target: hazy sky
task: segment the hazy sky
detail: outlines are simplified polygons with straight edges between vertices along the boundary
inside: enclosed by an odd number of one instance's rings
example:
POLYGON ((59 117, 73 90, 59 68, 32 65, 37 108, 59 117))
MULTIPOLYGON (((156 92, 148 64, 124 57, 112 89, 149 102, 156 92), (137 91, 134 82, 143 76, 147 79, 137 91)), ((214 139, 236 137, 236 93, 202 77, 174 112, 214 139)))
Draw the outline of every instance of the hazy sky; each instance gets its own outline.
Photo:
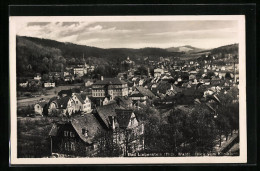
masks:
POLYGON ((132 48, 155 47, 165 48, 175 46, 189 45, 200 48, 212 48, 234 43, 238 43, 238 25, 237 21, 216 21, 204 20, 202 21, 144 21, 100 22, 31 22, 25 23, 17 28, 17 34, 23 36, 37 37, 55 40, 63 42, 69 42, 77 44, 92 46, 103 48, 132 48))

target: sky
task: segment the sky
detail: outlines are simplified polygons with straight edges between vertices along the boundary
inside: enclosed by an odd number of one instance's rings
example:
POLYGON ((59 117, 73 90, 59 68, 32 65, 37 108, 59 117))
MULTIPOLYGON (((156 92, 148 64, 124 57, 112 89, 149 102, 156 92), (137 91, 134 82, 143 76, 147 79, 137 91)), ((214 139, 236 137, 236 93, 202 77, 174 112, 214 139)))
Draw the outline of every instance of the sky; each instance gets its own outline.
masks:
POLYGON ((203 20, 198 21, 194 20, 195 21, 130 21, 86 22, 27 22, 19 25, 16 29, 17 35, 50 39, 62 42, 68 42, 82 45, 93 46, 103 48, 137 48, 152 47, 165 48, 189 45, 199 48, 207 49, 214 48, 229 44, 238 43, 238 21, 226 20, 203 20))

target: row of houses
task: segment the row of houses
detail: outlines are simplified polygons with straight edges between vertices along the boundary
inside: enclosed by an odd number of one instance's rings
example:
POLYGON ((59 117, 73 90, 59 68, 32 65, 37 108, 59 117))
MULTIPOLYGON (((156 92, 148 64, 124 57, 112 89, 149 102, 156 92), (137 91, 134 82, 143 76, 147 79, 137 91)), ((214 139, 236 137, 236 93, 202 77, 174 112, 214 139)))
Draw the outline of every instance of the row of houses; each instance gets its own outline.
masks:
POLYGON ((112 103, 107 105, 102 106, 98 106, 92 113, 85 115, 73 117, 73 118, 67 121, 63 122, 54 123, 51 130, 49 134, 51 145, 51 151, 52 155, 64 156, 101 156, 108 151, 112 152, 113 151, 117 150, 116 156, 126 156, 137 153, 144 149, 144 127, 143 123, 139 120, 135 113, 130 109, 126 109, 116 103, 112 103))

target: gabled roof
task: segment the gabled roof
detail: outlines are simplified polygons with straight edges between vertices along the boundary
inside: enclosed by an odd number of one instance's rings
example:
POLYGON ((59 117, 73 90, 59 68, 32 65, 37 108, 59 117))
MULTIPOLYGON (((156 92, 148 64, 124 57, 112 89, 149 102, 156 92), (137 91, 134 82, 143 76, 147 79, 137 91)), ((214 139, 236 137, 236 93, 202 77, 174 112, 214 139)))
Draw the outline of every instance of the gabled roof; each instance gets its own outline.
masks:
POLYGON ((97 112, 100 117, 107 127, 108 129, 110 124, 109 121, 109 117, 107 116, 116 116, 115 109, 123 109, 123 107, 119 106, 115 103, 113 103, 106 105, 97 107, 97 112))
POLYGON ((135 93, 137 94, 132 94, 128 97, 144 97, 144 95, 140 93, 135 93))
POLYGON ((81 98, 84 100, 87 98, 87 93, 80 93, 81 98))
POLYGON ((82 104, 84 104, 84 100, 82 98, 81 94, 75 93, 75 95, 82 104))
POLYGON ((66 109, 67 107, 68 102, 70 99, 70 97, 66 96, 64 97, 63 97, 57 100, 58 108, 66 109))
POLYGON ((96 118, 91 114, 87 114, 89 115, 78 116, 72 119, 71 122, 72 125, 75 130, 81 139, 85 142, 90 144, 93 143, 93 140, 98 133, 98 132, 103 130, 100 124, 96 118), (87 132, 88 136, 86 138, 82 133, 82 129, 84 129, 89 132, 87 132))
POLYGON ((114 84, 119 85, 126 84, 126 82, 122 80, 121 80, 118 78, 105 78, 102 80, 100 80, 94 83, 94 85, 101 85, 114 84))
POLYGON ((83 141, 89 144, 92 144, 95 137, 100 131, 103 131, 103 129, 99 122, 98 121, 92 114, 88 114, 88 115, 79 116, 79 115, 71 119, 72 120, 68 122, 54 123, 49 133, 49 136, 58 136, 59 132, 59 129, 65 125, 66 124, 71 124, 73 128, 74 128, 76 132, 83 141), (82 134, 82 129, 85 129, 87 132, 88 136, 86 138, 86 136, 82 134))
POLYGON ((66 96, 64 97, 63 97, 59 99, 56 97, 52 97, 54 98, 50 99, 49 103, 55 102, 53 103, 57 104, 57 108, 66 109, 67 107, 68 102, 70 99, 70 97, 66 96))
POLYGON ((135 88, 139 91, 139 92, 145 96, 148 96, 150 98, 156 98, 156 97, 150 90, 145 88, 141 86, 135 88))
POLYGON ((121 109, 117 109, 115 110, 116 114, 116 115, 118 122, 120 128, 127 128, 128 125, 130 121, 131 116, 133 112, 132 110, 121 109))

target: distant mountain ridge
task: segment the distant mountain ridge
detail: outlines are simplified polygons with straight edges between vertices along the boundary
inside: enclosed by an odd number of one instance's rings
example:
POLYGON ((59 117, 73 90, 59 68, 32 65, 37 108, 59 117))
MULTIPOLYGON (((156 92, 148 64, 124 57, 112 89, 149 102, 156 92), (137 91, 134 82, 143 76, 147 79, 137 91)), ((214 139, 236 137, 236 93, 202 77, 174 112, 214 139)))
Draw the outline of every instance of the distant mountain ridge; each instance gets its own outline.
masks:
POLYGON ((171 47, 165 49, 169 52, 179 52, 192 53, 199 52, 205 50, 205 49, 198 48, 188 45, 184 45, 186 46, 171 47))

